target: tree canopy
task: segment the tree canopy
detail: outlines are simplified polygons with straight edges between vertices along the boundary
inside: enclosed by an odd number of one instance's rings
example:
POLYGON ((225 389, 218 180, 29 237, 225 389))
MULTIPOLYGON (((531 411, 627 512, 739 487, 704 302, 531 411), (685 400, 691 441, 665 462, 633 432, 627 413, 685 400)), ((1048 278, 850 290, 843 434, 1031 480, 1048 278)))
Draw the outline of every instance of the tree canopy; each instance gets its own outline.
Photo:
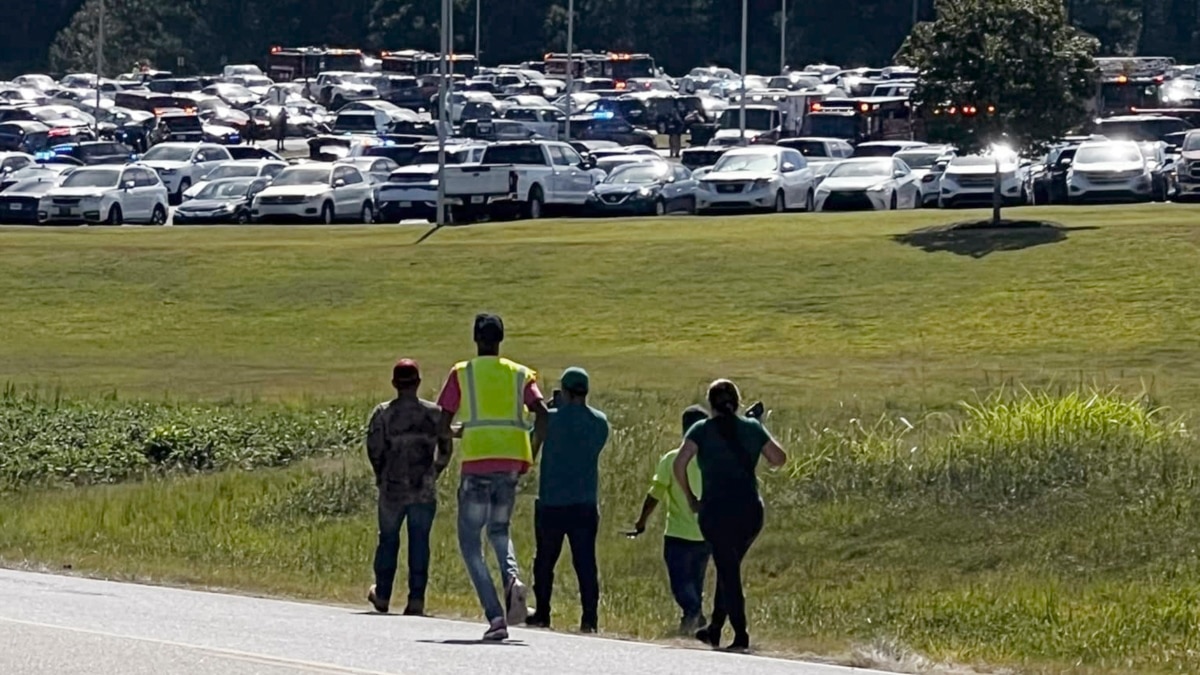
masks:
MULTIPOLYGON (((369 49, 436 48, 440 4, 434 0, 177 0, 109 0, 108 65, 124 70, 130 57, 138 54, 165 68, 174 68, 179 56, 185 59, 187 73, 218 71, 223 63, 262 61, 271 44, 357 46, 369 49)), ((706 64, 736 65, 738 61, 741 4, 731 0, 577 0, 577 40, 580 48, 649 51, 671 73, 706 64)), ((911 0, 788 0, 787 62, 796 66, 822 61, 847 65, 886 64, 912 28, 911 0)), ((1137 53, 1175 56, 1184 62, 1200 60, 1200 3, 1195 0, 1063 0, 1051 4, 1066 12, 1072 24, 1098 37, 1102 54, 1137 53)), ((5 21, 0 23, 0 75, 93 68, 94 56, 89 55, 99 0, 5 0, 5 21)), ((481 0, 483 62, 489 64, 519 62, 566 46, 566 0, 481 0)), ((749 0, 751 69, 766 73, 778 69, 781 0, 749 0)), ((455 0, 457 45, 460 50, 474 49, 475 0, 455 0)), ((934 19, 934 0, 917 0, 918 15, 925 20, 934 19)))
POLYGON ((1064 6, 1057 0, 938 0, 937 20, 917 25, 897 56, 901 60, 923 72, 912 101, 926 123, 929 139, 952 143, 964 150, 975 150, 988 143, 1004 140, 1016 148, 1036 147, 1063 135, 1087 119, 1097 88, 1095 53, 1098 41, 1069 26, 1064 6))

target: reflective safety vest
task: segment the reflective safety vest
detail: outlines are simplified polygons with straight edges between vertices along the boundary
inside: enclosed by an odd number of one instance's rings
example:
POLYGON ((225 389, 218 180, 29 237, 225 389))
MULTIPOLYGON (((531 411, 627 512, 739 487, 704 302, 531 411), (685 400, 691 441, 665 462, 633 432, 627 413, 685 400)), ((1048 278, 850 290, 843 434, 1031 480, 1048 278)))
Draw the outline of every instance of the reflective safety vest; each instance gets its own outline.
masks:
POLYGON ((462 424, 461 454, 464 462, 499 459, 524 461, 530 465, 533 461, 530 434, 531 425, 528 419, 524 396, 527 386, 536 376, 535 371, 512 361, 498 357, 478 357, 472 360, 458 363, 454 368, 462 396, 457 418, 462 424))

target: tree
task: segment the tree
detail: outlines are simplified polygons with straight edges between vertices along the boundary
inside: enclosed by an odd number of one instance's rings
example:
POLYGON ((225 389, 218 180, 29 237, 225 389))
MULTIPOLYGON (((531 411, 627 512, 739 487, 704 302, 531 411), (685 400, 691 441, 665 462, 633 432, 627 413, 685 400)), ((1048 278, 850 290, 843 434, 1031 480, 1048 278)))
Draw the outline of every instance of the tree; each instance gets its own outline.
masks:
MULTIPOLYGON (((1069 26, 1062 0, 937 0, 937 20, 917 25, 896 58, 920 70, 921 76, 912 100, 931 140, 952 143, 969 153, 1001 142, 1017 151, 1038 149, 1085 122, 1097 91, 1095 54, 1098 42, 1069 26)), ((997 196, 992 220, 999 222, 1000 206, 997 196)))
POLYGON ((135 63, 147 62, 162 69, 173 69, 178 58, 184 58, 186 64, 194 61, 194 49, 204 43, 202 35, 196 28, 199 21, 191 5, 184 3, 162 3, 155 0, 88 0, 73 16, 69 25, 58 34, 50 48, 50 66, 56 72, 92 72, 95 66, 100 3, 104 1, 105 15, 103 60, 107 76, 131 69, 135 63))

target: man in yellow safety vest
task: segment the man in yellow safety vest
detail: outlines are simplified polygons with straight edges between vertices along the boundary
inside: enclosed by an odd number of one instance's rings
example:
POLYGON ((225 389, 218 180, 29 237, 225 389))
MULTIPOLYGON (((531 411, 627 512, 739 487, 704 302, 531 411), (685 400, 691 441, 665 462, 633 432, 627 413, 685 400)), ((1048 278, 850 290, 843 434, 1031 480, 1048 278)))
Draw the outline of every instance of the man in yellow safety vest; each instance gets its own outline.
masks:
POLYGON ((519 476, 527 472, 545 436, 549 414, 536 383, 534 370, 499 356, 505 329, 499 315, 481 314, 475 317, 474 334, 478 357, 454 365, 437 401, 444 412, 443 423, 449 425, 452 419, 461 424, 461 480, 458 495, 458 534, 460 550, 489 624, 484 640, 506 640, 508 624, 524 623, 527 615, 526 590, 519 577, 519 569, 509 532, 519 476), (502 606, 483 554, 480 532, 485 529, 501 569, 506 609, 502 606), (530 432, 529 412, 534 416, 532 439, 530 432))

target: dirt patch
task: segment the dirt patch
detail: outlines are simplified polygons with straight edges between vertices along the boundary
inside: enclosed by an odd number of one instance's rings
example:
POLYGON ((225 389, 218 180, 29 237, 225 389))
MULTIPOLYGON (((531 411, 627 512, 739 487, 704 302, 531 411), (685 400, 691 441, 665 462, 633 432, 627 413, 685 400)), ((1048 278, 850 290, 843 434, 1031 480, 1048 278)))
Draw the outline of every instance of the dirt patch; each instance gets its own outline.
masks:
POLYGON ((893 236, 892 240, 902 244, 916 247, 930 253, 945 252, 976 258, 981 258, 996 252, 1017 251, 1037 246, 1059 243, 1066 240, 1069 232, 1098 229, 1093 227, 1065 227, 1054 222, 1029 220, 1001 220, 997 226, 989 219, 922 228, 908 233, 893 236))

